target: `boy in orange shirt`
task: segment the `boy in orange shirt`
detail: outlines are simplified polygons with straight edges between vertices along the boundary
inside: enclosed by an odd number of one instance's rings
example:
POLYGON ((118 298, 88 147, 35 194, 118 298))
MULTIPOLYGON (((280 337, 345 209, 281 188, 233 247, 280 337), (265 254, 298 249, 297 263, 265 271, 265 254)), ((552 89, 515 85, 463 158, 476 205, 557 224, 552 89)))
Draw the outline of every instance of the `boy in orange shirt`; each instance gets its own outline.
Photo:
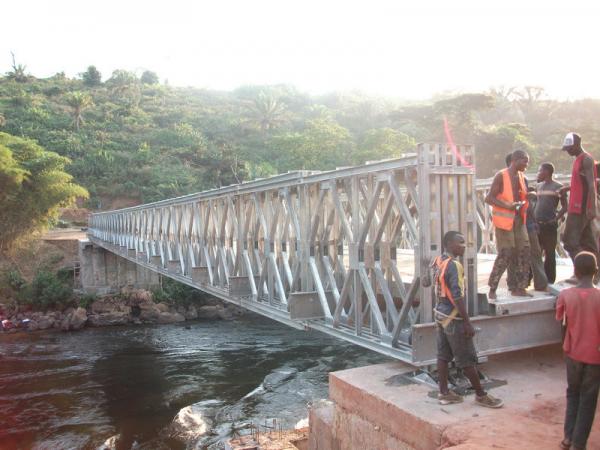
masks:
POLYGON ((564 338, 563 345, 567 370, 567 401, 564 430, 564 439, 561 443, 562 449, 585 449, 586 444, 594 419, 600 384, 600 290, 593 285, 593 278, 597 270, 597 260, 593 253, 584 251, 577 254, 574 259, 575 275, 578 281, 577 286, 561 291, 558 297, 556 309, 556 318, 563 323, 564 338))

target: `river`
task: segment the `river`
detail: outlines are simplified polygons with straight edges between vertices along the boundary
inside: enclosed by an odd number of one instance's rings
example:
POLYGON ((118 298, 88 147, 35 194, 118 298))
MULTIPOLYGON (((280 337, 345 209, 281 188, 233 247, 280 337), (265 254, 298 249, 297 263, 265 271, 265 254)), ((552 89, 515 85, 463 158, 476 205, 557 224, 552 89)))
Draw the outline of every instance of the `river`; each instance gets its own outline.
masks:
POLYGON ((307 403, 327 396, 327 372, 386 361, 384 357, 313 331, 306 333, 249 313, 233 321, 201 321, 167 325, 145 325, 121 327, 90 328, 70 333, 55 332, 0 335, 0 449, 153 449, 220 448, 220 443, 236 429, 274 417, 288 429, 307 416, 307 403))

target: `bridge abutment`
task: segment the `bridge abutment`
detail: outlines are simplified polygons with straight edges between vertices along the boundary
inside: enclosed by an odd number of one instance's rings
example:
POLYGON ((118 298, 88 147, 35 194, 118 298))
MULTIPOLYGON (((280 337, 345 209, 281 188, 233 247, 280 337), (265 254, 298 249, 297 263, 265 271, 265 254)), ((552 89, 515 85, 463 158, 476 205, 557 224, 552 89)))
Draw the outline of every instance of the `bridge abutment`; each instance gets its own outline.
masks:
POLYGON ((93 244, 88 239, 79 241, 80 281, 80 287, 83 292, 94 294, 103 294, 116 293, 125 287, 130 287, 149 290, 160 286, 160 281, 158 273, 137 264, 93 244))
MULTIPOLYGON (((437 386, 413 382, 410 377, 414 368, 401 362, 394 362, 357 368, 329 373, 329 401, 314 404, 309 413, 309 449, 314 450, 369 449, 427 450, 445 448, 472 449, 512 448, 543 449, 557 448, 563 437, 566 380, 562 351, 559 344, 492 356, 482 369, 489 379, 487 388, 491 394, 504 400, 505 406, 498 410, 480 407, 474 403, 474 394, 470 391, 461 404, 441 406, 437 400, 437 386)), ((588 448, 600 448, 600 421, 595 422, 588 443, 588 448)))

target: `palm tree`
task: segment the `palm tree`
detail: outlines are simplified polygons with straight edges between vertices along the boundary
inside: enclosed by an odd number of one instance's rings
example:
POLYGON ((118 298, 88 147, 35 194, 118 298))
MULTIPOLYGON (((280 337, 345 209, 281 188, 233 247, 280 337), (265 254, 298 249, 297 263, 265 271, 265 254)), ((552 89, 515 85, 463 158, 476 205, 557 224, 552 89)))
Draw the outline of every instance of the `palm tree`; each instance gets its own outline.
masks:
POLYGON ((26 72, 26 66, 21 64, 16 64, 15 56, 13 52, 11 52, 12 58, 12 71, 7 73, 7 77, 18 82, 25 82, 29 81, 30 77, 26 72))
POLYGON ((84 122, 83 115, 83 111, 93 105, 92 99, 87 93, 79 92, 72 92, 67 98, 67 104, 72 108, 73 124, 78 132, 81 126, 84 122))
POLYGON ((248 109, 250 113, 252 121, 256 123, 263 133, 279 126, 284 120, 285 105, 277 98, 264 92, 260 92, 256 99, 249 105, 248 109))

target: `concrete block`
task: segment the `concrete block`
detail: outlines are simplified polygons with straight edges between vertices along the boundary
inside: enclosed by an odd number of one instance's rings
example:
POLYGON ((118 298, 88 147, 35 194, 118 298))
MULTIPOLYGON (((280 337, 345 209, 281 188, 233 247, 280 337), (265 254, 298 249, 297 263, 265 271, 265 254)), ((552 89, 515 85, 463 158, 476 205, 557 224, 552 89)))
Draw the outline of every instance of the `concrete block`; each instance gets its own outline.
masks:
MULTIPOLYGON (((503 399, 506 405, 498 410, 483 408, 475 404, 473 394, 467 395, 461 404, 443 406, 438 404, 434 387, 402 381, 399 375, 412 368, 401 363, 388 363, 331 373, 329 391, 335 409, 313 414, 317 431, 331 425, 327 414, 333 414, 332 440, 339 448, 400 449, 426 450, 440 448, 482 449, 501 448, 521 448, 536 449, 557 448, 561 439, 564 416, 566 378, 560 346, 548 346, 535 349, 490 356, 489 361, 481 368, 488 377, 498 382, 497 387, 490 389, 492 394, 503 399)), ((600 421, 595 421, 587 447, 600 449, 600 421)), ((312 442, 323 442, 311 436, 312 442)))
POLYGON ((167 263, 167 268, 170 273, 178 274, 182 273, 180 260, 169 260, 167 263))
POLYGON ((197 267, 192 267, 191 270, 192 279, 194 283, 199 284, 206 284, 210 282, 209 278, 208 267, 206 266, 199 266, 197 267))
MULTIPOLYGON (((402 439, 406 444, 415 448, 424 450, 436 448, 440 445, 443 428, 451 423, 451 419, 441 416, 438 421, 432 421, 428 419, 427 409, 437 404, 437 400, 427 397, 427 390, 421 385, 411 385, 391 388, 386 385, 386 380, 391 379, 401 373, 413 370, 410 366, 399 363, 389 363, 332 373, 329 378, 329 392, 331 400, 335 402, 336 406, 345 410, 349 414, 355 414, 376 425, 384 432, 397 439, 402 439), (425 414, 418 414, 421 410, 425 414)), ((357 420, 348 416, 345 420, 352 422, 357 420)))
POLYGON ((335 405, 330 402, 324 401, 319 404, 314 406, 309 409, 309 449, 314 450, 341 450, 339 443, 334 437, 334 427, 335 405))
MULTIPOLYGON (((252 292, 249 278, 246 276, 230 276, 228 280, 229 282, 229 295, 239 297, 252 295, 252 292)), ((254 276, 255 287, 258 287, 258 285, 260 278, 259 276, 254 276)))

